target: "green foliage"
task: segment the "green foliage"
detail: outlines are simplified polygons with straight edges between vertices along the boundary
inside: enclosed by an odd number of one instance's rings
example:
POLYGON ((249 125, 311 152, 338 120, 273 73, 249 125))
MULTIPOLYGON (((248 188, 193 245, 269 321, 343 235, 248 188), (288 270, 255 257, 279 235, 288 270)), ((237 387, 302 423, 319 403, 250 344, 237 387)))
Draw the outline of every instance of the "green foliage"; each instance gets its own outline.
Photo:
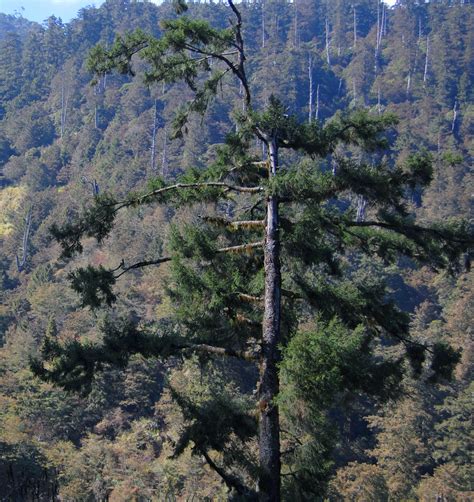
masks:
POLYGON ((242 112, 245 93, 224 61, 205 53, 218 51, 239 69, 234 43, 237 25, 226 25, 228 10, 224 4, 189 3, 188 17, 175 17, 188 7, 184 2, 144 2, 109 0, 99 8, 86 8, 67 26, 52 17, 42 26, 21 27, 21 17, 12 26, 18 35, 0 35, 0 181, 4 198, 20 189, 19 207, 8 206, 0 248, 1 383, 0 482, 15 498, 47 497, 56 489, 64 500, 89 499, 222 498, 228 496, 195 447, 197 439, 217 466, 254 487, 256 442, 236 439, 230 429, 252 431, 232 416, 253 420, 252 393, 257 377, 252 358, 259 358, 264 286, 263 253, 256 247, 220 254, 219 249, 262 241, 261 222, 252 228, 246 220, 265 220, 265 197, 279 197, 283 293, 282 348, 301 338, 301 352, 315 339, 314 357, 302 357, 320 370, 329 410, 318 410, 314 396, 288 394, 281 426, 286 500, 310 500, 323 493, 328 477, 338 471, 337 496, 362 500, 459 498, 471 496, 464 416, 453 403, 462 399, 472 357, 468 314, 471 310, 466 273, 456 285, 450 277, 436 278, 419 264, 459 273, 463 252, 468 265, 473 230, 460 220, 470 209, 469 160, 472 156, 472 3, 406 2, 391 10, 367 1, 241 3, 252 105, 242 112), (379 363, 367 381, 394 373, 382 394, 398 390, 401 368, 407 368, 403 383, 412 397, 392 405, 398 415, 383 414, 363 389, 337 390, 365 355, 356 330, 362 330, 371 364, 379 363), (19 373, 44 340, 45 360, 37 372, 89 393, 85 401, 19 373), (176 407, 160 395, 162 376, 142 368, 159 366, 152 358, 167 359, 163 372, 190 376, 174 397, 188 413, 182 425, 176 407), (152 329, 114 327, 108 335, 95 328, 103 315, 99 306, 118 316, 129 310, 145 324, 160 320, 152 329), (25 207, 33 206, 34 221, 29 244, 30 267, 18 274, 12 259, 20 250, 25 207), (268 181, 268 150, 261 146, 262 135, 276 136, 280 154, 279 175, 268 181), (425 300, 437 308, 408 336, 409 317, 395 306, 413 309, 425 300), (433 377, 423 412, 412 413, 409 403, 421 402, 418 393, 411 393, 410 376, 417 377, 420 390, 433 377), (83 251, 80 263, 53 263, 58 250, 46 231, 52 225, 68 259, 83 251), (67 276, 94 312, 77 310, 75 296, 67 293, 67 276), (254 193, 240 193, 223 186, 196 186, 210 182, 263 189, 254 193), (95 74, 96 87, 90 90, 84 55, 98 42, 87 64, 95 74), (309 107, 308 57, 313 63, 312 115, 307 122, 309 107), (321 337, 318 328, 340 323, 339 337, 321 337), (454 384, 448 381, 459 355, 445 343, 464 348, 454 384), (376 428, 368 432, 361 417, 377 414, 382 417, 376 428), (439 416, 429 407, 444 400, 436 380, 450 396, 439 416), (380 278, 385 265, 390 266, 392 291, 385 289, 380 278), (192 371, 180 362, 196 353, 201 366, 192 371), (136 264, 158 263, 170 253, 174 259, 152 271, 136 264), (89 203, 90 189, 95 182, 106 195, 89 203), (227 356, 224 361, 199 345, 214 345, 227 356), (180 437, 186 446, 179 457, 169 458, 180 437), (212 437, 212 414, 221 418, 216 441, 212 437), (330 65, 324 48, 327 18, 330 65), (122 263, 114 272, 99 263, 122 263), (169 143, 174 115, 176 142, 169 143), (386 23, 376 42, 377 22, 386 23), (138 420, 144 410, 151 418, 145 423, 138 420), (428 61, 427 80, 423 78, 425 56, 428 61), (243 220, 243 226, 230 226, 233 219, 243 220), (150 168, 152 139, 156 156, 150 168), (435 438, 433 423, 443 423, 435 438), (376 440, 382 445, 377 453, 371 449, 376 440), (105 244, 98 249, 88 236, 105 244), (190 428, 194 440, 181 435, 190 428), (352 112, 336 112, 348 104, 352 112), (135 72, 145 79, 129 79, 135 72))
POLYGON ((78 221, 67 223, 60 227, 55 223, 51 226, 50 231, 54 238, 60 242, 63 250, 61 255, 65 258, 71 258, 74 254, 82 252, 83 248, 81 242, 82 236, 93 237, 100 243, 106 238, 112 229, 116 213, 115 207, 116 203, 115 198, 108 194, 105 194, 94 197, 94 205, 85 210, 78 221))
POLYGON ((433 347, 433 353, 431 363, 431 368, 433 372, 432 380, 436 381, 439 379, 445 379, 450 380, 452 376, 455 367, 459 362, 461 358, 461 351, 453 349, 452 347, 445 342, 438 342, 433 347))
POLYGON ((374 360, 371 348, 371 338, 361 324, 351 331, 336 317, 328 323, 317 322, 318 331, 298 334, 291 340, 284 352, 283 362, 281 367, 284 380, 291 386, 296 398, 304 400, 310 408, 315 405, 321 411, 330 407, 341 393, 360 391, 386 399, 395 395, 399 384, 401 370, 399 361, 378 362, 374 360))
POLYGON ((99 308, 103 302, 110 306, 115 302, 116 297, 112 291, 112 287, 115 283, 116 279, 112 271, 106 269, 102 266, 96 268, 89 265, 85 268, 80 268, 69 274, 72 289, 81 295, 83 307, 88 306, 94 309, 99 308))

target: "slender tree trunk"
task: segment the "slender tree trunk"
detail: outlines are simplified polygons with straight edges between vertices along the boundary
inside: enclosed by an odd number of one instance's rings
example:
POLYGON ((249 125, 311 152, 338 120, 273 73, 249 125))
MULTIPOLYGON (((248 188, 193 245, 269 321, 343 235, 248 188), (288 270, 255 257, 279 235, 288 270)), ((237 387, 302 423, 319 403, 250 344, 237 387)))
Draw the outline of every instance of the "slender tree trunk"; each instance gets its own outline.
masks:
POLYGON ((167 144, 167 130, 165 126, 164 133, 163 147, 162 158, 162 175, 164 179, 167 175, 168 167, 167 144))
POLYGON ((25 218, 25 226, 23 234, 21 250, 21 259, 16 254, 16 261, 17 269, 19 272, 23 270, 26 264, 28 253, 29 242, 32 220, 32 208, 30 207, 25 218))
POLYGON ((377 109, 379 116, 381 112, 381 92, 380 83, 378 84, 377 99, 377 109))
POLYGON ((326 60, 329 67, 331 66, 330 57, 330 50, 329 45, 330 47, 329 30, 329 22, 327 18, 326 17, 325 26, 325 42, 326 60))
POLYGON ((458 103, 457 100, 455 100, 453 110, 453 118, 451 128, 451 133, 454 133, 458 112, 458 106, 457 108, 458 103))
POLYGON ((154 106, 154 115, 152 135, 151 156, 150 165, 151 163, 151 169, 153 172, 156 168, 156 136, 157 132, 158 110, 158 101, 159 100, 155 99, 154 106))
POLYGON ((429 35, 427 35, 426 40, 426 50, 425 63, 423 81, 423 85, 425 85, 427 81, 428 72, 429 58, 429 35))
POLYGON ((319 119, 320 100, 320 86, 318 83, 317 87, 316 98, 316 107, 315 118, 317 122, 319 119))
POLYGON ((294 0, 294 41, 295 47, 299 47, 298 27, 298 11, 297 0, 294 0))
POLYGON ((356 49, 357 45, 357 25, 356 8, 354 4, 353 6, 353 46, 354 50, 356 49))
POLYGON ((308 54, 308 68, 309 86, 309 90, 308 116, 308 120, 311 124, 312 121, 313 111, 313 96, 314 92, 313 77, 313 58, 312 54, 308 54))
MULTIPOLYGON (((280 502, 280 465, 279 412, 274 400, 279 390, 279 383, 277 367, 279 356, 281 305, 281 282, 278 204, 278 199, 270 195, 267 200, 267 210, 264 251, 265 285, 265 301, 263 321, 263 331, 262 356, 260 370, 259 403, 260 422, 259 427, 259 450, 260 475, 258 484, 259 498, 260 502, 280 502)), ((277 140, 274 136, 268 144, 271 164, 270 176, 275 176, 278 168, 278 151, 277 140)))

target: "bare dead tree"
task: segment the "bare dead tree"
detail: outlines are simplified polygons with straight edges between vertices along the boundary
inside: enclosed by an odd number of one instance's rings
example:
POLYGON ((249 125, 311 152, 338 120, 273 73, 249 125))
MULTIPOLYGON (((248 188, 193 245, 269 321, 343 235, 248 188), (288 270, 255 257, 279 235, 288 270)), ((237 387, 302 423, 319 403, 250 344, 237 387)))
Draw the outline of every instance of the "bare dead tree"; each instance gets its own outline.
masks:
POLYGON ((376 56, 378 53, 379 48, 380 32, 380 0, 377 0, 377 17, 376 36, 376 56))
POLYGON ((99 191, 99 186, 96 180, 97 179, 90 180, 85 176, 84 175, 81 179, 81 180, 85 185, 89 185, 91 188, 92 195, 95 196, 99 195, 100 189, 99 191))
POLYGON ((294 41, 295 47, 299 47, 298 25, 298 5, 297 0, 293 0, 294 8, 294 41))
POLYGON ((64 135, 66 124, 67 114, 67 110, 69 98, 69 87, 65 83, 64 75, 63 75, 61 87, 61 104, 60 127, 60 137, 62 138, 64 135))
POLYGON ((330 57, 330 53, 329 49, 330 45, 329 32, 329 22, 327 17, 326 16, 325 25, 325 42, 326 60, 329 67, 331 66, 330 57))
POLYGON ((23 233, 22 242, 20 248, 21 256, 15 255, 16 263, 18 272, 21 272, 25 267, 28 255, 28 250, 30 234, 31 230, 32 218, 32 208, 30 207, 24 219, 25 224, 23 233))
POLYGON ((163 147, 162 156, 162 176, 165 177, 167 173, 168 169, 167 145, 167 138, 168 140, 167 134, 167 130, 165 126, 164 131, 163 147))
POLYGON ((425 87, 425 85, 427 81, 428 74, 429 58, 429 35, 427 35, 426 40, 426 49, 425 64, 424 69, 423 84, 425 87))
POLYGON ((357 20, 356 11, 356 7, 353 3, 352 8, 353 6, 353 46, 354 50, 356 49, 357 45, 357 20))
POLYGON ((381 113, 381 91, 380 82, 378 83, 377 92, 377 111, 380 116, 381 113))
POLYGON ((315 118, 317 122, 319 120, 320 102, 320 86, 318 83, 316 93, 316 107, 315 118))
POLYGON ((453 118, 451 128, 451 133, 454 133, 458 112, 458 104, 457 100, 455 100, 453 108, 453 118))
POLYGON ((155 99, 154 104, 154 113, 152 133, 151 156, 150 162, 150 166, 152 171, 155 171, 156 167, 156 139, 158 120, 158 101, 159 100, 155 99))
POLYGON ((380 26, 379 33, 378 47, 380 51, 381 42, 385 32, 386 20, 386 12, 385 3, 382 2, 382 9, 380 26))
POLYGON ((309 96, 308 97, 308 120, 311 124, 313 115, 313 96, 314 92, 313 71, 313 56, 310 51, 308 54, 308 67, 309 87, 308 92, 309 96))

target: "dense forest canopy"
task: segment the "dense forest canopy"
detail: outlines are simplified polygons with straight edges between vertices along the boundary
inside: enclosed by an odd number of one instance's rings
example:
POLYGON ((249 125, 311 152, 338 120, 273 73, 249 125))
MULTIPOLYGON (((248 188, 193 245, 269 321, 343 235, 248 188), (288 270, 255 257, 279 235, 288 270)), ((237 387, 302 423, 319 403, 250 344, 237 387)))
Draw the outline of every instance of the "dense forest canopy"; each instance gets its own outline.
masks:
MULTIPOLYGON (((196 311, 209 328, 231 328, 251 338, 256 309, 227 325, 209 315, 224 307, 217 296, 204 305, 174 282, 177 272, 187 286, 199 280, 220 290, 248 286, 257 295, 261 287, 257 257, 221 254, 216 263, 217 270, 239 270, 241 258, 252 277, 211 273, 207 268, 194 270, 187 261, 193 252, 208 260, 213 247, 200 231, 214 203, 212 192, 192 208, 173 203, 136 207, 116 215, 115 229, 100 246, 90 238, 82 241, 83 253, 72 261, 64 259, 49 229, 55 224, 77 221, 99 196, 123 200, 131 194, 173 183, 190 169, 198 179, 210 164, 218 164, 230 132, 241 136, 246 125, 232 119, 242 111, 243 81, 226 78, 216 88, 217 94, 202 114, 190 114, 182 135, 173 138, 175 113, 194 93, 181 82, 143 80, 146 62, 134 57, 131 62, 135 75, 99 72, 92 87, 88 52, 100 42, 107 51, 116 39, 138 28, 159 38, 165 32, 163 21, 179 19, 172 2, 108 0, 100 8, 85 8, 67 25, 52 16, 41 25, 1 15, 0 55, 0 496, 6 500, 124 500, 225 499, 230 495, 217 466, 245 465, 244 478, 252 480, 257 446, 249 431, 254 425, 241 419, 242 437, 229 436, 228 449, 195 450, 200 430, 191 412, 197 410, 211 429, 218 413, 225 417, 227 402, 235 402, 244 416, 253 405, 256 369, 232 357, 220 362, 195 351, 184 357, 145 357, 138 351, 119 368, 109 358, 94 375, 87 394, 67 391, 33 377, 29 362, 45 351, 45 339, 59 346, 101 346, 128 326, 151 332, 173 328, 176 317, 190 331, 196 311), (83 299, 70 286, 71 272, 90 268, 119 271, 136 262, 156 259, 170 250, 182 249, 179 261, 125 273, 114 284, 114 303, 95 309, 82 308, 83 299), (245 443, 244 454, 237 454, 237 443, 245 443), (186 236, 176 228, 192 228, 186 236)), ((281 366, 283 385, 279 401, 282 417, 283 500, 313 500, 324 495, 331 500, 469 500, 473 493, 469 448, 472 382, 472 276, 468 257, 455 275, 415 264, 414 259, 365 259, 356 253, 345 256, 341 250, 342 267, 351 277, 346 283, 334 281, 328 304, 335 298, 339 321, 315 317, 299 305, 283 323, 287 333, 298 327, 281 366), (362 299, 356 295, 360 284, 380 289, 380 305, 395 305, 409 314, 411 337, 424 346, 449 346, 460 359, 450 380, 446 365, 431 353, 423 365, 401 364, 403 379, 395 394, 374 396, 356 383, 365 368, 347 364, 368 349, 358 327, 349 338, 342 318, 362 299)), ((254 109, 263 110, 280 99, 283 120, 293 116, 299 124, 328 125, 338 120, 340 111, 366 113, 375 120, 394 114, 399 118, 388 132, 389 146, 375 153, 346 143, 320 161, 322 172, 331 174, 342 154, 365 166, 409 169, 415 153, 431 159, 433 180, 429 186, 413 185, 408 192, 407 214, 419 227, 471 217, 474 114, 474 6, 469 1, 399 1, 392 9, 377 0, 240 2, 247 71, 254 109)), ((303 265, 285 264, 285 271, 299 277, 298 288, 326 276, 326 269, 304 269, 306 256, 299 237, 310 241, 306 253, 328 253, 297 226, 285 227, 285 221, 319 222, 325 214, 301 209, 300 213, 282 215, 282 227, 303 265)), ((226 3, 189 3, 188 18, 206 20, 216 29, 226 28, 230 14, 226 3)), ((367 196, 355 195, 332 202, 335 210, 349 212, 362 224, 375 214, 367 196)), ((384 337, 372 348, 378 362, 402 361, 401 346, 384 337)), ((301 165, 303 175, 310 173, 299 152, 290 149, 281 152, 282 166, 301 165)), ((265 142, 257 136, 247 146, 252 163, 267 158, 265 142)), ((229 219, 240 209, 233 198, 216 202, 214 209, 229 219)), ((274 190, 287 194, 290 181, 284 179, 274 190)), ((235 231, 225 230, 226 243, 236 241, 235 231)), ((308 179, 302 179, 299 194, 308 189, 308 179)), ((265 216, 257 206, 251 216, 265 216)))

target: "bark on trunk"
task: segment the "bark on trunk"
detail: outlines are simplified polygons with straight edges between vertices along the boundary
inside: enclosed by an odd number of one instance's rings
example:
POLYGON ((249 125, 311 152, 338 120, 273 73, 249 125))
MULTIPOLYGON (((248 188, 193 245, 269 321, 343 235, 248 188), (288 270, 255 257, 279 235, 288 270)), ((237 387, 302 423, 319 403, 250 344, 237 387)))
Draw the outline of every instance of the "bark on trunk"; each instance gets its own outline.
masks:
MULTIPOLYGON (((262 355, 260 373, 259 411, 260 415, 259 436, 260 475, 258 484, 259 500, 267 502, 280 502, 280 451, 279 428, 279 413, 274 401, 279 389, 279 382, 277 368, 279 356, 281 301, 280 247, 278 229, 278 201, 276 197, 269 196, 267 202, 267 215, 264 251, 265 283, 265 304, 263 322, 263 332, 262 355)), ((278 151, 276 138, 272 138, 268 145, 270 154, 271 168, 270 176, 275 176, 278 166, 278 151)))

